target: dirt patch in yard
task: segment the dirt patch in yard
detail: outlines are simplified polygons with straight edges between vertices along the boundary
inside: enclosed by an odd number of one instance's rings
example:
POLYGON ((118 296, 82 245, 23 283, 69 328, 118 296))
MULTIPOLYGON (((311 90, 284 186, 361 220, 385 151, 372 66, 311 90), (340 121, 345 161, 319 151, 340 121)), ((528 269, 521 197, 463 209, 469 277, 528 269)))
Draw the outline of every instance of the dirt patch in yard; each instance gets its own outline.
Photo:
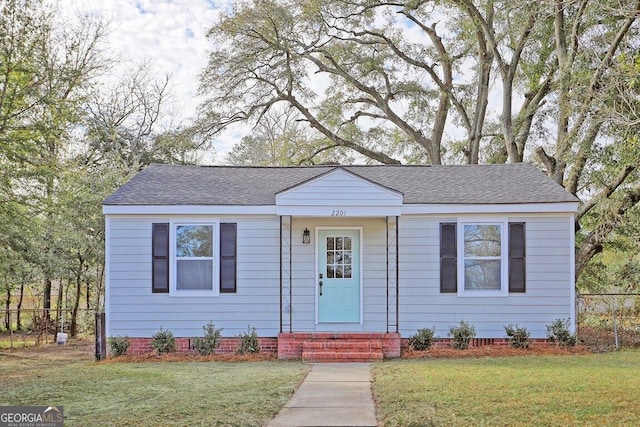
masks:
POLYGON ((97 363, 128 363, 151 362, 209 362, 213 361, 228 362, 244 362, 259 361, 276 360, 278 355, 267 353, 239 354, 215 354, 204 356, 193 354, 172 353, 160 355, 153 353, 148 353, 140 355, 125 355, 117 357, 112 357, 97 363))
MULTIPOLYGON (((602 352, 615 350, 615 346, 616 340, 614 330, 607 328, 593 327, 581 325, 580 324, 578 334, 581 343, 595 352, 602 352)), ((640 326, 633 328, 620 328, 618 331, 618 344, 620 347, 633 348, 640 348, 640 326)))
POLYGON ((21 347, 17 347, 12 349, 9 348, 0 350, 0 357, 15 357, 23 359, 41 359, 61 361, 69 361, 90 360, 94 358, 95 350, 95 343, 93 337, 70 338, 65 345, 58 345, 54 343, 46 343, 21 347))

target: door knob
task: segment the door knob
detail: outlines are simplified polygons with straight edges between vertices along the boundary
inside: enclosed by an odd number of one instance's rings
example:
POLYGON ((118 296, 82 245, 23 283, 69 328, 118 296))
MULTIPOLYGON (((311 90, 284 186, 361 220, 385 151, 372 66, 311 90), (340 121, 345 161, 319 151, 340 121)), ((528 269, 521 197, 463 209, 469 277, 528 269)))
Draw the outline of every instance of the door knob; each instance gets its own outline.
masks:
POLYGON ((322 296, 322 290, 323 282, 321 281, 319 281, 319 295, 322 296))

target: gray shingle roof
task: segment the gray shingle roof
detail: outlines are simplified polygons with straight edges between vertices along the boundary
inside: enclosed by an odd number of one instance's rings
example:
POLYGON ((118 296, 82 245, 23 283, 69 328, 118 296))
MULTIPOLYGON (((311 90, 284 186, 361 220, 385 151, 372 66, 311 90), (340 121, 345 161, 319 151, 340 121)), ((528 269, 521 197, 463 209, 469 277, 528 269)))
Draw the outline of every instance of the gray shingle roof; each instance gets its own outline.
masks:
POLYGON ((150 165, 107 198, 103 205, 274 205, 277 193, 339 167, 343 168, 368 180, 403 193, 405 204, 515 204, 538 203, 578 202, 576 198, 532 165, 524 163, 511 164, 485 165, 425 166, 401 165, 278 167, 201 166, 150 165))

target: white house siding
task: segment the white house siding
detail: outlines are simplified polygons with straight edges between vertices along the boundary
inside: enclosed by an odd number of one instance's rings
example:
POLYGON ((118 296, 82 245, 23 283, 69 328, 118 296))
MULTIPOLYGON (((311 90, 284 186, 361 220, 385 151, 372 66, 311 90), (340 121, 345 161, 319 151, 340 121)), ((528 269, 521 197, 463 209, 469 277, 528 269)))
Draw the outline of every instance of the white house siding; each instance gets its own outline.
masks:
MULTIPOLYGON (((213 217, 209 219, 238 223, 237 264, 237 293, 195 298, 151 293, 151 224, 155 222, 184 221, 189 216, 108 216, 107 269, 107 334, 111 336, 150 337, 162 327, 181 337, 201 336, 203 324, 212 321, 227 336, 235 336, 249 326, 256 327, 260 336, 276 336, 280 329, 280 255, 279 216, 213 217)), ((400 332, 405 338, 424 327, 435 327, 437 336, 446 337, 450 326, 464 320, 476 326, 477 337, 504 337, 504 326, 512 322, 527 327, 533 338, 546 338, 546 324, 557 318, 570 318, 572 303, 571 216, 539 215, 507 217, 509 221, 526 222, 527 290, 525 294, 510 294, 505 297, 459 297, 455 294, 441 294, 439 290, 439 223, 457 221, 457 216, 404 215, 400 219, 400 283, 400 332)), ((291 304, 292 332, 319 332, 342 331, 386 332, 386 218, 340 218, 294 217, 292 225, 292 297, 290 302, 288 288, 284 293, 285 332, 289 331, 287 305, 291 304), (326 324, 316 322, 317 275, 315 227, 362 227, 363 318, 361 324, 326 324), (302 245, 302 234, 305 227, 311 231, 311 245, 302 245)), ((195 221, 206 219, 200 216, 195 221)))
POLYGON ((294 246, 292 261, 292 332, 329 332, 333 331, 352 332, 362 331, 371 332, 386 332, 386 218, 294 218, 292 232, 294 246), (362 283, 362 308, 363 316, 361 324, 341 323, 316 323, 316 294, 317 290, 316 253, 316 240, 314 231, 316 227, 362 227, 362 283), (301 241, 304 228, 309 228, 312 237, 311 244, 304 246, 301 241))
MULTIPOLYGON (((279 331, 279 222, 278 216, 246 218, 216 216, 209 219, 237 223, 237 293, 206 297, 186 297, 151 293, 151 224, 155 222, 183 221, 188 220, 187 216, 160 217, 107 217, 109 233, 107 251, 107 302, 107 334, 111 336, 150 337, 161 328, 169 330, 177 337, 201 336, 203 325, 212 320, 217 328, 223 328, 222 336, 235 336, 249 326, 256 327, 259 336, 276 336, 279 331)), ((208 218, 199 216, 195 222, 208 218)))
POLYGON ((532 338, 546 338, 546 326, 557 318, 570 318, 572 314, 572 276, 571 218, 567 216, 532 215, 507 217, 509 221, 526 222, 526 293, 518 294, 512 293, 504 297, 460 297, 456 294, 440 294, 439 226, 440 222, 455 222, 458 217, 402 216, 400 222, 400 333, 405 337, 412 335, 420 328, 436 327, 436 337, 447 337, 449 328, 463 320, 473 325, 479 338, 505 338, 504 326, 511 323, 526 327, 532 338))

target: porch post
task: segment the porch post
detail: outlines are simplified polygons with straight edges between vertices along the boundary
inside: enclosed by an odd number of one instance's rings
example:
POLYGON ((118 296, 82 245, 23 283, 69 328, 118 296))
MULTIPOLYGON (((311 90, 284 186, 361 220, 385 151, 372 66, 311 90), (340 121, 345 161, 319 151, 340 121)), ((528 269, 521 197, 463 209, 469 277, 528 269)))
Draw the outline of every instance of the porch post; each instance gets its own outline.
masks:
POLYGON ((392 217, 386 216, 386 282, 387 304, 386 314, 387 328, 387 333, 392 331, 399 332, 399 301, 398 297, 399 289, 399 217, 395 215, 395 224, 392 223, 392 217), (395 238, 395 244, 393 241, 395 238))
POLYGON ((292 248, 293 244, 292 239, 292 216, 289 216, 289 234, 288 257, 288 263, 289 261, 288 270, 289 300, 288 304, 289 322, 289 332, 292 333, 292 313, 293 309, 292 304, 292 248))
POLYGON ((389 281, 390 277, 389 276, 389 215, 386 218, 386 225, 385 229, 386 233, 386 332, 389 333, 389 314, 390 316, 389 309, 390 298, 389 281))
POLYGON ((292 216, 280 216, 280 298, 280 332, 283 333, 288 323, 289 332, 292 332, 292 243, 292 216), (287 319, 284 314, 286 310, 289 314, 287 319))
POLYGON ((283 218, 281 215, 279 218, 279 248, 280 252, 279 279, 279 332, 282 333, 283 331, 283 269, 282 265, 283 259, 283 244, 282 240, 283 230, 283 218))
POLYGON ((395 271, 396 277, 396 293, 395 291, 396 297, 396 328, 395 332, 399 334, 399 216, 396 216, 395 220, 396 224, 395 230, 396 234, 396 273, 395 271))

